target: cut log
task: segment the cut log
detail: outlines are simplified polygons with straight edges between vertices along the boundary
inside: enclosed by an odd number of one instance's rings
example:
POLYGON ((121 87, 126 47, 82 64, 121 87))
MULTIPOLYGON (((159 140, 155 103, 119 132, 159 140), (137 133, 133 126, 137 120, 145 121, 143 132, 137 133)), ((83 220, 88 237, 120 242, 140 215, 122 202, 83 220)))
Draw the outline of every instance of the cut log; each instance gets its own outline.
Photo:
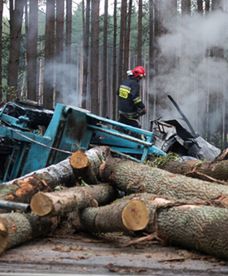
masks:
POLYGON ((74 175, 72 167, 70 165, 69 158, 59 163, 40 170, 38 170, 29 174, 14 180, 4 183, 0 187, 0 199, 5 200, 21 202, 28 203, 30 202, 32 196, 40 190, 45 191, 52 191, 56 186, 66 184, 71 184, 76 182, 76 179, 74 175))
POLYGON ((126 200, 116 201, 109 205, 104 206, 95 208, 91 207, 85 209, 81 211, 80 218, 81 222, 85 229, 91 232, 107 232, 130 231, 134 231, 143 230, 147 225, 149 221, 149 212, 145 204, 142 200, 136 199, 126 200))
POLYGON ((226 181, 228 185, 228 160, 219 161, 215 162, 209 162, 197 160, 188 160, 180 162, 179 161, 169 160, 163 164, 157 165, 160 168, 168 171, 173 173, 182 174, 188 176, 197 178, 208 181, 215 182, 219 182, 222 184, 227 184, 225 183, 226 181))
POLYGON ((155 222, 157 226, 157 234, 159 238, 164 240, 168 243, 179 245, 186 248, 195 249, 208 254, 222 258, 228 259, 228 241, 227 237, 228 229, 228 209, 218 208, 210 206, 185 205, 166 209, 167 210, 161 209, 158 213, 157 218, 155 222))
POLYGON ((8 213, 6 214, 1 214, 0 217, 0 254, 6 250, 20 244, 35 238, 46 235, 55 229, 58 224, 57 219, 53 218, 40 218, 29 214, 15 213, 8 213))
POLYGON ((117 188, 127 193, 127 194, 141 192, 146 192, 159 195, 168 196, 169 198, 190 200, 194 198, 204 200, 221 207, 228 207, 228 186, 187 177, 182 175, 174 174, 158 168, 154 168, 147 165, 141 164, 128 160, 123 160, 115 158, 110 158, 100 167, 100 176, 102 180, 111 184, 117 188))
POLYGON ((81 187, 75 187, 62 190, 63 191, 49 193, 39 192, 32 197, 30 204, 31 209, 34 214, 39 216, 52 215, 61 215, 67 212, 70 212, 76 209, 80 209, 92 206, 95 207, 99 205, 103 205, 111 202, 116 198, 117 194, 113 187, 107 184, 102 184, 98 185, 89 186, 81 187))
POLYGON ((193 202, 185 202, 182 200, 170 200, 146 193, 140 193, 142 194, 131 195, 125 198, 132 199, 143 200, 150 212, 148 225, 144 232, 153 233, 156 238, 164 244, 168 244, 177 245, 187 249, 193 249, 221 258, 228 259, 228 241, 227 237, 228 227, 228 209, 214 207, 212 206, 205 206, 198 202, 197 205, 193 202))
POLYGON ((100 147, 96 147, 86 151, 79 150, 73 153, 70 158, 70 163, 72 167, 75 171, 76 175, 83 177, 84 180, 89 184, 96 184, 100 182, 97 180, 97 176, 99 171, 100 164, 106 160, 110 155, 110 151, 109 147, 102 146, 100 147))
POLYGON ((148 227, 143 231, 150 233, 154 233, 158 240, 164 242, 162 243, 177 245, 189 249, 193 249, 221 258, 228 259, 228 243, 226 235, 227 235, 228 223, 228 210, 226 209, 209 206, 204 206, 199 202, 184 202, 182 199, 177 201, 164 199, 157 196, 146 193, 140 193, 142 194, 131 195, 125 198, 143 200, 150 211, 148 227))
MULTIPOLYGON (((76 183, 76 179, 81 175, 77 173, 71 165, 73 158, 68 158, 59 163, 48 167, 43 169, 38 170, 29 174, 19 178, 0 185, 0 199, 5 200, 29 203, 33 195, 39 191, 43 191, 48 192, 52 191, 56 186, 63 185, 70 186, 76 183)), ((106 147, 98 147, 100 148, 95 148, 90 151, 91 152, 98 155, 102 159, 108 151, 106 147)), ((92 170, 96 171, 95 166, 92 170)))

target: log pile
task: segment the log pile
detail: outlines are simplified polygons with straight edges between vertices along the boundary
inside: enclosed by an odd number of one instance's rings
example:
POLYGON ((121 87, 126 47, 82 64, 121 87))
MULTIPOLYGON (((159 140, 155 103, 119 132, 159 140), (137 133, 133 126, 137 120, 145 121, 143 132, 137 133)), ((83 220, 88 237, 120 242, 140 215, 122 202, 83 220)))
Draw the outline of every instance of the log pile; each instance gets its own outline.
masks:
POLYGON ((74 153, 67 159, 57 164, 30 174, 10 182, 0 185, 0 199, 17 202, 30 203, 31 212, 25 213, 21 211, 7 212, 0 214, 0 253, 29 240, 49 234, 61 227, 66 220, 73 217, 77 224, 69 222, 74 231, 81 230, 94 233, 117 232, 123 232, 130 235, 134 232, 139 233, 153 233, 157 240, 165 244, 177 245, 188 249, 192 249, 224 259, 228 259, 228 241, 226 236, 228 232, 228 187, 227 179, 228 171, 227 160, 217 160, 213 163, 200 163, 182 164, 182 168, 175 163, 171 166, 171 162, 162 168, 157 168, 125 159, 121 159, 112 156, 108 147, 96 147, 86 151, 78 151, 74 153), (190 177, 193 167, 217 181, 212 182, 190 177), (55 190, 57 186, 62 190, 55 190))

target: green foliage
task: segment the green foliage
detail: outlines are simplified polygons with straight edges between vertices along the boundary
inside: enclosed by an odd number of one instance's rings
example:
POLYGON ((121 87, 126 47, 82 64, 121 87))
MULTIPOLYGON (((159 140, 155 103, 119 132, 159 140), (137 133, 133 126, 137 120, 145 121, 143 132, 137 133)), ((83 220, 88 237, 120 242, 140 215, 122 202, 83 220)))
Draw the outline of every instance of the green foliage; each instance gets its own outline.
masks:
POLYGON ((80 178, 77 180, 79 181, 79 185, 85 187, 89 187, 90 185, 83 180, 84 179, 80 178))
POLYGON ((161 167, 163 166, 170 161, 178 161, 180 157, 178 157, 180 156, 174 153, 168 153, 166 156, 154 157, 147 161, 146 160, 146 164, 152 167, 161 167))

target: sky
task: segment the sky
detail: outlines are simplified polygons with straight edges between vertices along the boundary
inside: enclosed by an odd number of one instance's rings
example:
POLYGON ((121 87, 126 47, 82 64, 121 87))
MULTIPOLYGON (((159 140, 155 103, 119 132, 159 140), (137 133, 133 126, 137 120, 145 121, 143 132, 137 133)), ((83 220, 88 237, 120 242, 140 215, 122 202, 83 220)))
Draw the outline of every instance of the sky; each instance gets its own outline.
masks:
MULTIPOLYGON (((9 17, 9 9, 7 8, 8 6, 8 4, 4 4, 3 14, 5 17, 9 17)), ((81 0, 73 0, 72 3, 73 10, 74 9, 76 9, 78 4, 81 3, 81 0)), ((100 0, 100 14, 103 14, 104 12, 104 0, 100 0)), ((109 0, 109 5, 108 9, 111 14, 113 10, 112 8, 113 6, 113 1, 111 1, 109 0)), ((45 11, 45 4, 43 8, 45 11)))

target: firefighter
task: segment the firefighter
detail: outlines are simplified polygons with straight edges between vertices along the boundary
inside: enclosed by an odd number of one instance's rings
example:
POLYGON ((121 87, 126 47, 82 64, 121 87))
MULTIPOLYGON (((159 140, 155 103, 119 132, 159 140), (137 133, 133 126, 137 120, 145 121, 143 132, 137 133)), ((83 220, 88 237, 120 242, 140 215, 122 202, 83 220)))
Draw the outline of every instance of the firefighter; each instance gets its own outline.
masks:
POLYGON ((119 122, 140 128, 140 124, 138 120, 140 116, 144 115, 146 112, 145 106, 141 99, 140 94, 140 86, 139 84, 140 80, 146 76, 145 71, 145 69, 141 66, 137 66, 133 69, 127 71, 128 77, 127 79, 122 82, 119 88, 118 93, 118 100, 119 118, 119 122))

